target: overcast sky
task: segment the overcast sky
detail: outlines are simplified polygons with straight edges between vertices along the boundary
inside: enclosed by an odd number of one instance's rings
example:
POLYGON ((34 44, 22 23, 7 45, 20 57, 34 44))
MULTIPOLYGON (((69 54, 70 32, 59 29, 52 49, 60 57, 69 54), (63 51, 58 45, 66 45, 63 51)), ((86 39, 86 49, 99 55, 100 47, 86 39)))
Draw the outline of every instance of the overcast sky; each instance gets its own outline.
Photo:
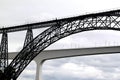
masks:
MULTIPOLYGON (((88 13, 93 13, 98 12, 115 9, 120 9, 120 1, 118 0, 0 0, 0 27, 7 27, 15 25, 31 23, 36 22, 44 21, 58 18, 62 18, 67 17, 80 15, 88 13)), ((119 80, 120 74, 120 64, 119 60, 120 54, 115 54, 117 55, 107 55, 95 56, 83 57, 71 58, 56 60, 47 61, 44 63, 43 70, 43 79, 46 80, 68 80, 66 79, 73 80, 119 80)), ((118 31, 88 31, 90 32, 85 32, 73 35, 63 39, 57 42, 48 48, 48 49, 69 48, 73 48, 97 46, 105 46, 120 45, 120 32, 118 31)), ((24 42, 25 35, 26 31, 21 31, 23 32, 10 33, 9 36, 9 52, 18 51, 21 49, 24 42)), ((33 80, 34 78, 35 70, 35 66, 29 66, 28 68, 24 73, 19 79, 22 80, 27 80, 29 77, 29 80, 33 80)), ((43 30, 34 30, 34 36, 35 36, 41 32, 43 30)), ((35 64, 34 62, 30 64, 35 64)))

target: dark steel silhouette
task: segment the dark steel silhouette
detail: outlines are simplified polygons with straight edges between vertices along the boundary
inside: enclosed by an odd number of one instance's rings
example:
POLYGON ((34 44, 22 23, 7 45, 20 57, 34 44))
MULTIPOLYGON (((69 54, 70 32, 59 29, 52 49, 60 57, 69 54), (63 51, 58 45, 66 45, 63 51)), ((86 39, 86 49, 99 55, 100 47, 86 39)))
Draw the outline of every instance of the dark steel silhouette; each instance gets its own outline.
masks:
MULTIPOLYGON (((33 40, 33 33, 31 27, 28 27, 25 40, 24 43, 23 48, 31 41, 33 40)), ((32 45, 34 44, 30 45, 31 48, 32 45)))
POLYGON ((0 69, 3 73, 4 71, 4 70, 8 65, 8 39, 6 31, 4 30, 2 34, 2 38, 0 48, 0 69))
MULTIPOLYGON (((17 26, 0 29, 0 34, 4 29, 7 33, 12 32, 24 30, 28 30, 27 32, 25 41, 24 46, 23 48, 13 60, 5 69, 3 73, 0 75, 4 74, 5 79, 3 80, 12 80, 10 79, 16 80, 21 73, 32 60, 42 51, 50 45, 64 37, 80 32, 92 30, 120 30, 120 10, 115 10, 111 11, 105 12, 91 14, 83 15, 75 17, 66 18, 62 19, 48 21, 44 22, 29 24, 17 26), (38 28, 42 28, 40 27, 50 27, 44 31, 37 36, 38 37, 33 38, 32 29, 38 28), (29 27, 31 28, 28 28, 29 27)), ((1 80, 1 76, 0 78, 1 80)))

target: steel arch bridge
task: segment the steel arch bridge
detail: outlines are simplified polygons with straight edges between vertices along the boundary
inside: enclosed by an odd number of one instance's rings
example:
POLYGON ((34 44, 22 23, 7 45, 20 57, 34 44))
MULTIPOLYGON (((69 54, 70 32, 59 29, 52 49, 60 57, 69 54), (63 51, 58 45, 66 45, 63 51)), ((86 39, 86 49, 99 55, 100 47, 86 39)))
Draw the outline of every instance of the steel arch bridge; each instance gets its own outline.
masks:
POLYGON ((50 45, 59 40, 70 35, 81 32, 85 31, 96 30, 116 30, 120 31, 120 10, 114 10, 110 11, 97 13, 89 14, 73 17, 66 18, 53 20, 49 21, 42 22, 29 24, 22 25, 9 27, 0 29, 0 33, 2 34, 2 38, 0 48, 0 67, 2 70, 0 73, 0 79, 7 80, 16 80, 21 73, 32 60, 46 48, 50 45), (23 48, 12 61, 8 66, 8 44, 7 33, 18 31, 22 31, 23 30, 27 30, 26 36, 23 48), (34 38, 33 37, 32 29, 41 28, 43 27, 48 27, 48 29, 47 29, 38 35, 34 38))

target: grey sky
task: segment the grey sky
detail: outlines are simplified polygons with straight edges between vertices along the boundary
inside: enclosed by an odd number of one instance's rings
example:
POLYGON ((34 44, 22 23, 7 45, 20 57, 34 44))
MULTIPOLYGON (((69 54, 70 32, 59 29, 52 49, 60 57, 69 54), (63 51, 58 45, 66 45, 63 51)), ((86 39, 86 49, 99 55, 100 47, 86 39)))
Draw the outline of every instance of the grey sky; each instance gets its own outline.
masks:
POLYGON ((60 79, 67 80, 75 80, 73 79, 80 80, 119 80, 120 74, 119 75, 120 71, 120 66, 119 57, 120 55, 118 54, 114 54, 110 55, 103 55, 87 56, 76 57, 63 59, 50 60, 45 62, 43 66, 43 79, 48 80, 48 79, 51 80, 62 80, 60 79))
POLYGON ((107 10, 113 9, 120 8, 119 4, 119 0, 21 0, 23 1, 19 0, 0 0, 0 21, 1 21, 0 25, 1 27, 6 26, 4 27, 13 25, 29 23, 39 21, 52 19, 62 17, 74 16, 87 13, 96 12, 107 10))
MULTIPOLYGON (((118 0, 0 0, 0 27, 7 27, 15 25, 30 23, 44 21, 58 18, 62 18, 71 16, 75 16, 83 14, 96 12, 109 10, 114 9, 120 9, 120 1, 118 0)), ((62 71, 66 70, 67 66, 71 65, 72 67, 73 65, 73 68, 69 68, 67 69, 71 70, 71 74, 68 74, 62 75, 62 79, 64 80, 68 79, 69 75, 71 80, 77 79, 80 80, 94 80, 98 79, 99 80, 102 75, 103 79, 102 80, 110 79, 109 75, 110 76, 112 76, 112 80, 119 80, 120 75, 119 74, 120 70, 119 65, 120 63, 117 61, 120 61, 119 59, 120 55, 109 56, 105 55, 105 57, 98 57, 94 56, 83 58, 82 57, 75 59, 76 58, 71 59, 67 59, 51 61, 45 63, 43 70, 45 70, 42 72, 47 72, 43 76, 45 80, 49 80, 52 78, 51 80, 60 80, 56 77, 57 76, 63 74, 65 72, 56 73, 49 74, 49 70, 56 70, 60 69, 62 71), (73 74, 77 69, 79 74, 79 75, 86 76, 86 77, 81 79, 81 77, 76 76, 72 76, 72 72, 73 74), (98 72, 101 74, 92 75, 89 74, 94 73, 95 73, 98 72), (93 70, 93 72, 88 72, 89 68, 93 70), (81 66, 85 66, 85 69, 82 70, 81 66), (109 66, 109 68, 103 67, 105 66, 109 66), (76 70, 72 69, 76 66, 76 70), (80 73, 80 70, 84 71, 82 72, 84 73, 80 73), (53 74, 57 75, 56 76, 52 76, 53 74), (59 65, 61 67, 55 67, 59 65), (100 76, 96 78, 97 75, 99 75, 100 76), (104 63, 101 62, 106 62, 104 63), (112 65, 117 65, 115 66, 112 65)), ((104 46, 119 45, 120 37, 120 32, 116 31, 92 31, 88 32, 85 32, 73 35, 63 39, 57 42, 48 48, 48 49, 55 48, 53 49, 60 48, 76 48, 81 47, 100 46, 104 46)), ((26 31, 22 32, 14 33, 9 34, 9 51, 19 51, 21 48, 24 42, 25 33, 26 31)), ((30 67, 25 71, 20 79, 21 80, 26 80, 26 76, 28 78, 29 76, 29 80, 33 80, 34 76, 32 79, 31 76, 35 73, 34 68, 35 70, 35 65, 34 67, 30 67)), ((34 30, 34 36, 40 33, 42 31, 40 30, 34 30)), ((35 63, 30 63, 33 64, 35 63)))

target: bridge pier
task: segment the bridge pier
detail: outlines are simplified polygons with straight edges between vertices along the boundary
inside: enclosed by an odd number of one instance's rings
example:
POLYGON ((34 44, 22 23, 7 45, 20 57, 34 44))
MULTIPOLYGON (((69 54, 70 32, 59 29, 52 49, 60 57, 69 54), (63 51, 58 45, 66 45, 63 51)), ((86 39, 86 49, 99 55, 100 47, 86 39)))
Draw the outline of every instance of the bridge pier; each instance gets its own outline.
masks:
POLYGON ((42 76, 41 75, 42 71, 42 67, 43 61, 41 60, 35 60, 36 64, 36 73, 35 80, 42 80, 42 76))

